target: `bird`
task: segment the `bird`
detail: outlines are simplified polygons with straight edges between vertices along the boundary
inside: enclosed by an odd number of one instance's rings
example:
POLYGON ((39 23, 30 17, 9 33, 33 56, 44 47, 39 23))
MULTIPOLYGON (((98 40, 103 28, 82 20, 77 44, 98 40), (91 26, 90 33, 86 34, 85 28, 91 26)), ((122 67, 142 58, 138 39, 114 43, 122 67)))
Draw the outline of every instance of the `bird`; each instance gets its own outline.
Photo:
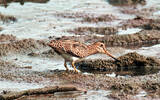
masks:
POLYGON ((70 71, 69 70, 66 63, 69 62, 71 63, 72 67, 73 67, 75 72, 79 72, 78 71, 75 66, 75 62, 78 61, 79 61, 91 55, 99 53, 105 54, 111 57, 116 60, 119 60, 117 59, 110 53, 106 50, 106 47, 104 43, 100 42, 96 42, 92 44, 87 45, 83 43, 72 40, 51 40, 47 45, 53 49, 54 49, 55 52, 64 58, 64 66, 66 69, 66 71, 70 71))

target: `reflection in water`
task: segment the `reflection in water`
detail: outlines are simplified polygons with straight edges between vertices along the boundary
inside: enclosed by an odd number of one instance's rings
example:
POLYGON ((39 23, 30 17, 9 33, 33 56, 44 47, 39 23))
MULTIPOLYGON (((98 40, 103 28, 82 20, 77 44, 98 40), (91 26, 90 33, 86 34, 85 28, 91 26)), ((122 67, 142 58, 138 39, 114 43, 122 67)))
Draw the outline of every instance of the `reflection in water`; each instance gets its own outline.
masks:
POLYGON ((24 5, 25 2, 29 2, 38 3, 46 3, 50 0, 2 0, 1 2, 0 0, 0 5, 4 6, 5 7, 9 6, 8 5, 8 3, 17 2, 18 2, 22 5, 24 5))
POLYGON ((160 68, 159 70, 156 66, 156 68, 152 67, 136 66, 134 66, 130 68, 126 67, 117 68, 116 70, 106 70, 100 71, 94 70, 80 69, 81 71, 85 73, 85 72, 89 73, 98 74, 108 74, 110 76, 109 74, 114 74, 112 73, 116 74, 113 76, 129 76, 127 75, 132 76, 136 76, 145 75, 157 73, 160 71, 160 68))
POLYGON ((25 100, 23 99, 28 100, 28 99, 31 100, 36 100, 34 99, 39 100, 111 100, 106 96, 108 95, 112 92, 111 91, 99 90, 88 90, 87 93, 82 93, 77 91, 63 92, 57 92, 53 94, 49 94, 45 95, 47 94, 43 95, 44 94, 40 95, 33 95, 28 97, 28 96, 22 98, 19 100, 25 100))

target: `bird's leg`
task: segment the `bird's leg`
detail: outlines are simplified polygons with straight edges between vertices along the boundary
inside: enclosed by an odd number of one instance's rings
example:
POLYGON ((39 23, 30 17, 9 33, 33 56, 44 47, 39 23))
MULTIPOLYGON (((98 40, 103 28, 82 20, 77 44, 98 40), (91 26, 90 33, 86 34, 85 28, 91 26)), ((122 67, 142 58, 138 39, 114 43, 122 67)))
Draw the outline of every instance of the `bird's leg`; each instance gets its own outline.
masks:
POLYGON ((66 71, 70 71, 69 70, 67 66, 66 61, 65 59, 64 65, 66 69, 66 71))
POLYGON ((75 66, 74 63, 75 65, 75 61, 73 61, 71 62, 73 69, 74 67, 74 71, 78 73, 78 71, 75 66))

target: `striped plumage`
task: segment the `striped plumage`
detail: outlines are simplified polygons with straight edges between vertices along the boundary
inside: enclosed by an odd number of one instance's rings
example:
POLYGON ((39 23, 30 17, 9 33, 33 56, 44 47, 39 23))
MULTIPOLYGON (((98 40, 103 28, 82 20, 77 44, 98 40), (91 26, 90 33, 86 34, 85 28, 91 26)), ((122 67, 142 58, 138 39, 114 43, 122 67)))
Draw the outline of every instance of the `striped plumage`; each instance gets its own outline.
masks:
POLYGON ((76 72, 77 72, 77 71, 74 64, 75 61, 82 59, 93 54, 99 53, 103 53, 108 55, 113 58, 117 60, 117 59, 110 54, 106 49, 105 45, 104 44, 100 42, 96 42, 96 43, 90 45, 86 45, 82 43, 71 40, 51 40, 51 41, 48 45, 52 48, 53 48, 55 52, 56 52, 64 58, 65 60, 64 66, 65 66, 68 71, 68 68, 66 64, 66 62, 71 62, 72 64, 72 66, 76 72))

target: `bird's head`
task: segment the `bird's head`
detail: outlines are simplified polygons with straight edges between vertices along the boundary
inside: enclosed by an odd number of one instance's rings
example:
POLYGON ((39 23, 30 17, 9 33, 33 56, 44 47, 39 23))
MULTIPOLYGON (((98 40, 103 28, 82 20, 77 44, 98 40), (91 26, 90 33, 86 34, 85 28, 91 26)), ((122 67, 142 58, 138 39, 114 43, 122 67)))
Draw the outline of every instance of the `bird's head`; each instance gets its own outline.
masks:
POLYGON ((107 55, 111 57, 116 60, 119 60, 113 56, 108 52, 104 43, 100 42, 96 42, 96 43, 93 44, 97 47, 95 49, 99 52, 97 53, 102 53, 107 55))
POLYGON ((48 43, 46 44, 51 47, 54 45, 55 41, 56 40, 52 40, 48 43))

